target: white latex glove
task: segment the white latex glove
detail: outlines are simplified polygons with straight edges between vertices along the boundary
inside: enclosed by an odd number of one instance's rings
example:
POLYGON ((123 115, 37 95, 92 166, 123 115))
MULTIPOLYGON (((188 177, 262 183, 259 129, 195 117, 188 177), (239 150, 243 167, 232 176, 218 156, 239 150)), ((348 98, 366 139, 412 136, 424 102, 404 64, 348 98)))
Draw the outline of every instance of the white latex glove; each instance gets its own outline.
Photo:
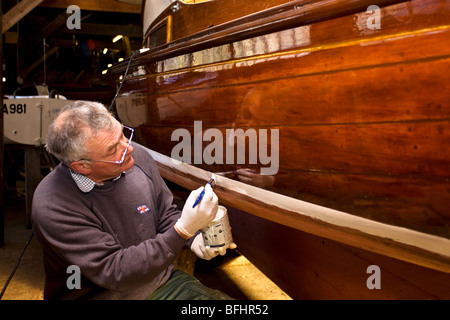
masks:
MULTIPOLYGON (((205 246, 202 234, 200 232, 194 239, 191 245, 191 251, 193 251, 197 256, 198 257, 205 260, 209 260, 215 257, 220 254, 222 256, 226 254, 226 252, 227 248, 223 247, 217 248, 212 248, 208 246, 205 246)), ((232 243, 229 248, 231 249, 235 249, 237 247, 235 243, 232 243)))
POLYGON ((183 208, 181 216, 178 220, 175 225, 178 230, 187 236, 191 237, 195 235, 196 232, 204 227, 214 219, 218 209, 218 198, 212 190, 211 186, 208 183, 205 187, 201 187, 191 192, 183 208), (202 199, 194 209, 193 205, 203 189, 205 189, 205 193, 202 199))

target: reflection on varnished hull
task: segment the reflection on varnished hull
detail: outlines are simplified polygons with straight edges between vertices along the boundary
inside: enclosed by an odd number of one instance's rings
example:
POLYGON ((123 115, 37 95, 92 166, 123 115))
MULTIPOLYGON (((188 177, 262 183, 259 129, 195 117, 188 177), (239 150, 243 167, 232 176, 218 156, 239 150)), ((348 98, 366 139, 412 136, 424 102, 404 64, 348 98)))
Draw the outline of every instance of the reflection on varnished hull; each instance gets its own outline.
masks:
MULTIPOLYGON (((208 170, 285 195, 373 220, 450 239, 450 148, 448 142, 450 138, 450 4, 444 0, 425 0, 394 4, 381 9, 380 29, 370 28, 366 20, 371 16, 364 11, 326 19, 317 19, 312 23, 236 41, 222 41, 191 52, 159 58, 155 49, 136 59, 143 68, 125 81, 117 103, 117 112, 123 123, 136 127, 136 140, 149 148, 208 170), (243 131, 248 137, 230 137, 230 132, 243 131), (244 152, 245 159, 238 158, 244 152)), ((312 282, 321 265, 335 262, 308 253, 303 242, 326 254, 340 252, 347 262, 356 256, 359 264, 386 263, 397 285, 403 271, 414 272, 414 266, 403 267, 403 263, 345 246, 332 241, 322 246, 319 238, 300 232, 279 230, 269 222, 265 228, 275 228, 273 232, 265 233, 263 223, 241 215, 232 215, 235 237, 242 240, 242 249, 260 263, 262 269, 283 283, 293 297, 321 297, 319 291, 309 296, 292 288, 287 278, 268 261, 295 252, 291 264, 301 265, 301 255, 313 262, 304 268, 313 274, 292 276, 295 287, 307 278, 312 282), (281 244, 282 250, 272 248, 265 254, 252 250, 260 241, 281 244), (251 237, 244 233, 257 225, 262 227, 251 237)), ((431 275, 449 284, 449 274, 420 269, 419 283, 411 284, 424 288, 421 293, 406 295, 391 291, 380 297, 448 297, 450 290, 428 288, 438 284, 424 284, 431 275)), ((364 279, 357 279, 363 281, 363 287, 355 297, 370 298, 364 279)), ((327 297, 348 297, 341 289, 327 297)), ((328 269, 328 283, 339 276, 328 269)), ((360 278, 368 278, 363 269, 360 278)), ((345 269, 348 263, 336 264, 345 269)))

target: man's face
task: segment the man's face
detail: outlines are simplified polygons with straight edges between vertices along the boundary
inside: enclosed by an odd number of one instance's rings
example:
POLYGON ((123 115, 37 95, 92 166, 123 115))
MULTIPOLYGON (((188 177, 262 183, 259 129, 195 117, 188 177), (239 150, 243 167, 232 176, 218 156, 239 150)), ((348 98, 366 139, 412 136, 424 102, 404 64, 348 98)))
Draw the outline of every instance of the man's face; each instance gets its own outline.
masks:
POLYGON ((89 177, 95 181, 112 179, 116 177, 121 173, 132 168, 134 164, 134 160, 132 156, 133 146, 128 144, 128 140, 123 133, 123 127, 118 121, 114 119, 114 124, 112 129, 107 131, 102 131, 96 136, 89 139, 86 146, 89 151, 91 161, 89 163, 91 170, 89 177), (103 161, 120 161, 128 145, 126 156, 121 164, 102 162, 103 161))

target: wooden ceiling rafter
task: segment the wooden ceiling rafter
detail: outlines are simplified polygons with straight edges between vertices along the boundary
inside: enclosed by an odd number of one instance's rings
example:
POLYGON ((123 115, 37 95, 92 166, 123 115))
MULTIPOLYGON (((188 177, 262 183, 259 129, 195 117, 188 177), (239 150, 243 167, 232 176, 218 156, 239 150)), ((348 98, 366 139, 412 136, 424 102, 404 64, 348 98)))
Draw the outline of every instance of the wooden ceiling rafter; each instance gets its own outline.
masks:
POLYGON ((141 13, 141 4, 135 4, 127 3, 119 1, 111 0, 107 1, 103 0, 45 0, 39 5, 41 6, 53 8, 66 8, 71 5, 76 5, 81 8, 81 10, 99 11, 110 12, 132 13, 139 14, 141 13))
POLYGON ((142 9, 142 0, 21 0, 20 2, 10 1, 2 20, 2 33, 13 29, 18 41, 9 44, 8 65, 8 79, 16 79, 21 79, 16 82, 11 80, 7 84, 8 92, 12 92, 18 84, 42 81, 43 74, 40 69, 45 59, 46 63, 44 77, 44 81, 54 88, 71 97, 78 94, 78 90, 84 90, 86 95, 95 96, 101 100, 109 101, 112 93, 99 77, 98 70, 106 68, 106 62, 116 62, 118 57, 130 55, 132 51, 141 46, 142 40, 142 30, 139 17, 142 9), (71 5, 78 5, 81 10, 82 29, 72 29, 66 28, 66 22, 71 13, 66 10, 71 5), (94 42, 96 52, 108 47, 108 54, 104 55, 93 54, 91 59, 77 59, 87 56, 86 40, 89 39, 89 53, 94 42), (115 43, 111 39, 118 34, 122 34, 125 40, 115 43), (43 45, 47 46, 43 55, 43 45), (20 21, 20 34, 18 26, 20 21))
POLYGON ((102 35, 107 36, 115 36, 118 34, 120 34, 134 38, 142 38, 142 30, 140 26, 134 25, 116 25, 112 24, 90 23, 84 23, 83 28, 79 29, 70 30, 68 29, 64 30, 64 32, 76 34, 102 35))
POLYGON ((26 15, 41 3, 44 0, 23 0, 18 3, 6 13, 2 16, 2 35, 7 31, 14 25, 18 22, 26 15))

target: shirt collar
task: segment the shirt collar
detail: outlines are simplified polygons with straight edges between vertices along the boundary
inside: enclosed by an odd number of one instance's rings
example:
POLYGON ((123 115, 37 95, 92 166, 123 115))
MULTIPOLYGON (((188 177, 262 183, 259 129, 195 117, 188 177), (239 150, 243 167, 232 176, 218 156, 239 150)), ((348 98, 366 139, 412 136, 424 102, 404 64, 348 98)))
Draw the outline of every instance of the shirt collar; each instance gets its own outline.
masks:
MULTIPOLYGON (((77 172, 76 172, 69 168, 71 175, 77 186, 83 193, 88 193, 97 185, 101 186, 104 183, 97 183, 95 182, 91 179, 77 172)), ((120 174, 120 175, 113 179, 111 180, 114 181, 120 179, 123 173, 120 174)))

